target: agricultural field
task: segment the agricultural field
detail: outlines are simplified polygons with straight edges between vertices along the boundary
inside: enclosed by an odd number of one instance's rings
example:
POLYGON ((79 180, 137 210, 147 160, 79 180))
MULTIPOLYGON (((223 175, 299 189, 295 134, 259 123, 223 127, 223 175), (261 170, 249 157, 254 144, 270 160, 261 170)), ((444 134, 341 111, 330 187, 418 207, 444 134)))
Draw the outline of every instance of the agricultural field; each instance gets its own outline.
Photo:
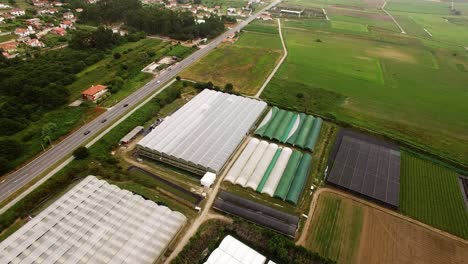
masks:
POLYGON ((306 248, 310 249, 339 263, 358 263, 357 260, 360 238, 364 215, 362 206, 348 199, 346 200, 332 194, 325 193, 320 195, 317 206, 315 210, 309 231, 310 233, 306 242, 306 248))
POLYGON ((288 57, 260 97, 267 101, 285 108, 300 107, 303 103, 297 94, 304 94, 309 97, 306 104, 307 111, 342 121, 398 139, 407 143, 461 163, 468 163, 468 116, 460 114, 468 111, 467 96, 464 85, 468 80, 468 75, 459 69, 468 67, 468 54, 461 48, 453 49, 449 46, 442 48, 429 48, 426 42, 413 37, 384 30, 378 30, 367 35, 353 34, 349 29, 346 33, 329 30, 329 23, 305 19, 293 21, 289 19, 285 23, 283 32, 288 50, 288 57))
POLYGON ((278 33, 274 31, 270 25, 263 26, 259 25, 249 27, 249 31, 242 32, 240 37, 234 44, 228 43, 223 44, 214 51, 181 73, 181 77, 192 80, 205 82, 211 81, 216 85, 222 87, 227 83, 232 83, 235 91, 250 95, 254 95, 271 72, 282 55, 282 45, 278 33))
POLYGON ((434 263, 463 263, 468 257, 468 245, 466 241, 457 240, 411 222, 376 206, 370 207, 365 203, 326 191, 319 195, 309 231, 309 235, 306 240, 305 247, 316 251, 323 256, 336 260, 338 264, 343 263, 424 263, 429 264, 434 263))
POLYGON ((400 209, 402 213, 418 220, 461 237, 468 239, 468 212, 466 211, 456 172, 447 169, 430 161, 419 158, 406 152, 403 152, 401 161, 400 196, 400 209))

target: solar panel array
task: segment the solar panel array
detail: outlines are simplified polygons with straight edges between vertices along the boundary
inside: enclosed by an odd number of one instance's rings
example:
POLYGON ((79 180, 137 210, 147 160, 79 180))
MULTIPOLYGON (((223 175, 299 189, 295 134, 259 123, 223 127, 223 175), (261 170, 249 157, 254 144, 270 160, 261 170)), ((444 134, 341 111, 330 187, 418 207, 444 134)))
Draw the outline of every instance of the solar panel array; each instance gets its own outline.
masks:
POLYGON ((206 89, 164 121, 139 142, 139 148, 140 154, 151 157, 152 153, 171 160, 176 164, 182 162, 213 172, 218 173, 249 131, 266 107, 266 103, 258 100, 227 94, 206 89))
POLYGON ((0 245, 0 263, 153 263, 164 251, 186 221, 186 217, 178 212, 172 211, 164 206, 160 206, 128 191, 119 188, 93 176, 88 176, 73 188, 5 240, 0 245))
POLYGON ((327 179, 328 182, 355 192, 359 193, 395 207, 399 206, 400 172, 400 152, 397 150, 348 135, 344 135, 342 139, 330 173, 327 179))

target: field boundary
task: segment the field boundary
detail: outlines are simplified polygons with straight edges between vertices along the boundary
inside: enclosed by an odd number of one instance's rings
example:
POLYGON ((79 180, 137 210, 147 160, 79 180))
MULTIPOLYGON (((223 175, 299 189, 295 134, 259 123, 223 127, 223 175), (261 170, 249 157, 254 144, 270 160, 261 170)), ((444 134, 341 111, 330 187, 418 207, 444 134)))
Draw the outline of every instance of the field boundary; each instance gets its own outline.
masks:
POLYGON ((297 245, 305 246, 305 242, 307 238, 313 215, 315 211, 319 196, 323 193, 330 193, 338 195, 344 198, 347 198, 366 206, 372 207, 372 208, 391 215, 405 221, 409 222, 413 224, 451 239, 455 240, 464 244, 468 246, 468 241, 462 238, 441 230, 416 220, 407 216, 402 215, 397 212, 383 207, 373 203, 344 192, 332 188, 324 187, 326 188, 321 188, 315 192, 313 198, 308 215, 307 220, 305 224, 302 232, 299 238, 296 242, 296 246, 297 245))
POLYGON ((278 23, 278 26, 279 34, 282 44, 283 48, 283 52, 284 52, 283 56, 277 64, 276 66, 265 81, 258 92, 255 94, 254 98, 259 98, 261 94, 266 87, 267 85, 276 73, 279 68, 282 64, 288 55, 288 53, 283 36, 281 28, 281 22, 280 18, 277 19, 278 23))
POLYGON ((402 34, 406 34, 406 33, 399 23, 396 20, 385 8, 386 4, 387 6, 387 1, 385 1, 381 8, 382 11, 384 12, 390 17, 400 30, 402 34))

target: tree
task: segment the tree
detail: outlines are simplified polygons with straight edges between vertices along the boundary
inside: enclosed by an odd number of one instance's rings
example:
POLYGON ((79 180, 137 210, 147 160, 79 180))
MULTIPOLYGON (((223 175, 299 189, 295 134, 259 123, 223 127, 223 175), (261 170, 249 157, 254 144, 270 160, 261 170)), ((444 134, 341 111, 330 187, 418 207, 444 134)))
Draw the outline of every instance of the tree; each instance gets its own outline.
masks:
POLYGON ((73 156, 78 160, 82 160, 88 157, 90 154, 89 150, 85 147, 84 146, 80 146, 73 152, 73 156))
POLYGON ((179 77, 178 75, 176 78, 177 81, 180 81, 181 79, 180 75, 179 77))
POLYGON ((224 91, 231 92, 232 92, 234 88, 233 84, 231 83, 227 83, 224 88, 226 90, 224 91))
POLYGON ((117 52, 113 54, 114 59, 120 59, 121 58, 121 54, 117 52))
POLYGON ((9 139, 3 139, 5 140, 0 140, 0 156, 9 160, 13 160, 19 156, 23 151, 23 145, 19 142, 15 140, 9 139))
POLYGON ((211 89, 215 88, 214 87, 214 84, 210 81, 206 84, 206 88, 211 89))

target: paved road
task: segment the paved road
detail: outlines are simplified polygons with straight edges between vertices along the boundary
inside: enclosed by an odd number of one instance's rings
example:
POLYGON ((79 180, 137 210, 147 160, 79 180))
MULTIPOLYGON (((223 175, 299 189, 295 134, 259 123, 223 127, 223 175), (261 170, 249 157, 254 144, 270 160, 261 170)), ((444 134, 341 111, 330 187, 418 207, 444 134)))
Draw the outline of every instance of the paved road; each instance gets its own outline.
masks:
POLYGON ((98 132, 110 123, 115 121, 146 97, 162 88, 162 84, 172 79, 184 69, 191 65, 195 61, 199 59, 217 47, 225 38, 239 30, 258 17, 261 12, 272 7, 282 1, 277 0, 256 14, 251 16, 237 25, 233 28, 227 31, 209 43, 203 48, 197 51, 179 63, 171 67, 159 76, 151 81, 104 113, 98 118, 85 125, 62 141, 20 169, 0 179, 0 202, 5 200, 13 193, 17 191, 34 179, 52 167, 65 157, 70 155, 75 149, 86 141, 91 139, 98 134, 98 132), (86 135, 83 134, 87 131, 91 132, 86 135), (105 118, 107 121, 102 123, 105 118))

